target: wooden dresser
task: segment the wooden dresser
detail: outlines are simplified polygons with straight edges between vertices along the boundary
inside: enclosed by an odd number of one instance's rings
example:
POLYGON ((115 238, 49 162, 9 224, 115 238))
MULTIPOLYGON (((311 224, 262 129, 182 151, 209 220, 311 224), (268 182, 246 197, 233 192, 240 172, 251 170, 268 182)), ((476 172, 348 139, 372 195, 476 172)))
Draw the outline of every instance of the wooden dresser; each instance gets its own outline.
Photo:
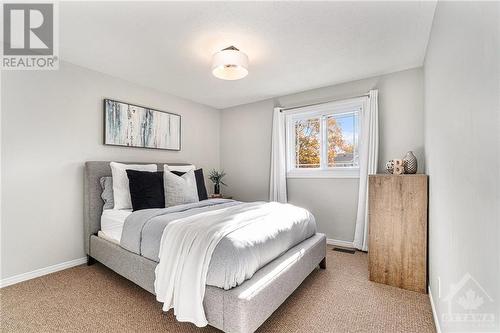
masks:
POLYGON ((422 174, 408 175, 369 175, 369 250, 368 254, 369 260, 369 277, 371 281, 382 283, 401 288, 419 292, 427 293, 427 209, 428 177, 422 174))

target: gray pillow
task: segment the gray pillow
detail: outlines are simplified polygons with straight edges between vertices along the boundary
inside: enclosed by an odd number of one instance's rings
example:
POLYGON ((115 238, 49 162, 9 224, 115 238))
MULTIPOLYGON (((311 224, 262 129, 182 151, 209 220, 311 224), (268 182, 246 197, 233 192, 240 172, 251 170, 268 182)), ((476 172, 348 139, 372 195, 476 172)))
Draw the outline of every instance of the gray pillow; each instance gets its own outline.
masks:
POLYGON ((103 209, 112 209, 114 208, 114 204, 113 187, 112 177, 103 177, 101 178, 100 179, 100 184, 102 189, 101 198, 103 199, 104 203, 103 209))
POLYGON ((196 180, 194 170, 190 170, 181 176, 178 176, 171 172, 165 164, 164 171, 164 178, 165 200, 165 207, 169 207, 184 204, 198 202, 199 200, 197 189, 196 180))

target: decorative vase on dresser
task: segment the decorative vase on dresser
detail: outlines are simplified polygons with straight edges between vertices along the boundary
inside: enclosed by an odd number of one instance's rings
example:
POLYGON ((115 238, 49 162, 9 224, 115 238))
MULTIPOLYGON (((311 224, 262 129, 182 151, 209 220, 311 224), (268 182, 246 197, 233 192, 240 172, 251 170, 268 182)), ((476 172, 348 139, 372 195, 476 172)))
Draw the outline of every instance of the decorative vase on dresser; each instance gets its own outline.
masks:
POLYGON ((416 158, 412 151, 408 151, 403 160, 405 174, 416 174, 418 167, 417 159, 416 158))
POLYGON ((427 275, 427 201, 428 176, 422 174, 406 175, 393 175, 382 174, 369 176, 369 248, 368 252, 369 262, 369 276, 371 281, 382 283, 401 288, 419 292, 426 293, 427 275))

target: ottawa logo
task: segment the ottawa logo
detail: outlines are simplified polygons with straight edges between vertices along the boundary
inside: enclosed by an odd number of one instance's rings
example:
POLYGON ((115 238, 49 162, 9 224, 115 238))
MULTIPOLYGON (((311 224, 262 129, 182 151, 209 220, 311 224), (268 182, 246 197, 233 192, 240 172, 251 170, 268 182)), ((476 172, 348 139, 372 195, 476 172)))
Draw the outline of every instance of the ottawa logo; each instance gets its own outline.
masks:
POLYGON ((451 285, 450 291, 442 301, 446 303, 446 312, 442 314, 442 318, 443 326, 446 326, 448 331, 461 332, 479 331, 488 332, 494 332, 498 326, 498 315, 496 311, 494 300, 480 284, 477 280, 472 277, 469 273, 466 273, 458 283, 451 285))

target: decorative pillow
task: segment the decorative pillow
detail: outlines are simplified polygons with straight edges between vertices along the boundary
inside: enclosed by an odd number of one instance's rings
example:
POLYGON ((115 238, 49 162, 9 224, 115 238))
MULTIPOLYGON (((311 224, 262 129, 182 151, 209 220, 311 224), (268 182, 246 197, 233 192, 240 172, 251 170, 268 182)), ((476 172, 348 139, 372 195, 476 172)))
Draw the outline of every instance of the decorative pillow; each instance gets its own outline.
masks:
POLYGON ((164 168, 165 207, 169 207, 178 205, 183 204, 191 203, 199 201, 194 170, 188 171, 184 175, 178 176, 171 172, 170 171, 167 165, 165 165, 164 168))
POLYGON ((130 164, 126 164, 111 162, 110 165, 112 173, 113 183, 114 209, 131 209, 132 205, 130 196, 129 181, 127 175, 126 170, 149 171, 157 171, 157 166, 154 164, 146 164, 142 165, 130 164))
MULTIPOLYGON (((205 184, 203 172, 203 169, 198 169, 194 171, 196 182, 197 190, 199 201, 206 200, 208 199, 208 196, 205 184)), ((175 171, 170 170, 172 171, 171 172, 179 176, 181 176, 185 174, 185 172, 175 171)))
POLYGON ((184 173, 196 169, 195 165, 172 165, 164 164, 164 170, 166 166, 171 171, 183 172, 184 173))
POLYGON ((163 175, 163 171, 156 171, 152 172, 146 171, 126 170, 129 181, 130 194, 133 211, 154 208, 165 208, 164 186, 163 175))
POLYGON ((103 177, 101 178, 100 179, 100 184, 102 189, 101 198, 102 198, 104 202, 103 209, 113 209, 114 207, 113 190, 113 186, 112 177, 103 177))

